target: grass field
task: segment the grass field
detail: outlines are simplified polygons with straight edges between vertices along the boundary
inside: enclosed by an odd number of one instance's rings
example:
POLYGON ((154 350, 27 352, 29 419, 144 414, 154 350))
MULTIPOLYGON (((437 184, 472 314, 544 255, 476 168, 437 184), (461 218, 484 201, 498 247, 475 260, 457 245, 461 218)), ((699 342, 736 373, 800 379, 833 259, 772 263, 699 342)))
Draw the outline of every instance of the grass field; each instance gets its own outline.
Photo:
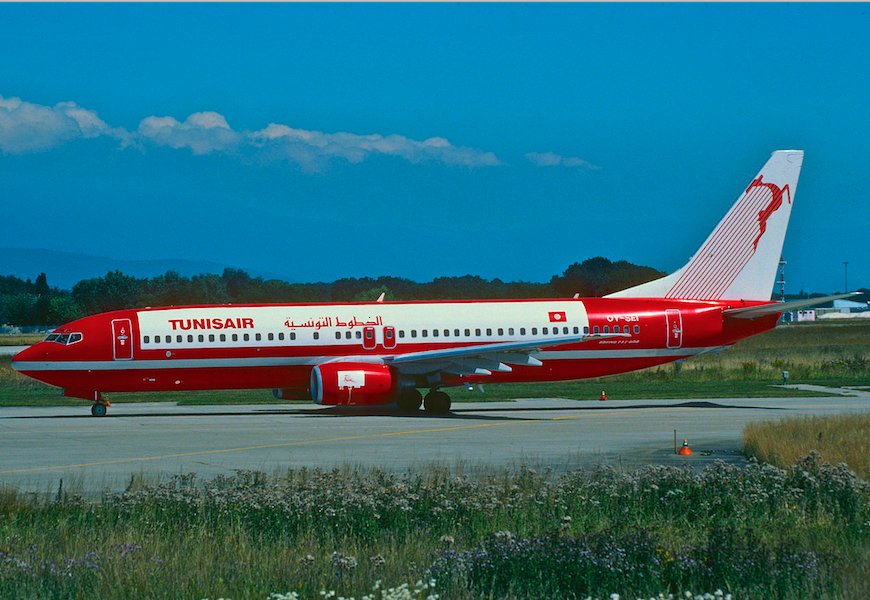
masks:
POLYGON ((818 453, 820 460, 834 464, 845 463, 863 479, 870 479, 870 413, 856 415, 848 414, 826 417, 787 418, 779 421, 751 424, 744 429, 745 452, 763 461, 780 466, 792 464, 811 450, 818 453))
MULTIPOLYGON (((720 354, 701 355, 685 361, 628 374, 574 382, 550 383, 485 385, 485 393, 458 388, 450 389, 450 395, 455 402, 508 400, 529 397, 556 397, 581 400, 597 400, 603 390, 610 400, 631 399, 753 397, 807 396, 820 394, 772 387, 782 381, 782 370, 790 371, 789 383, 811 383, 834 386, 853 386, 870 385, 870 322, 810 323, 782 326, 765 334, 744 340, 720 354)), ((22 376, 11 369, 11 357, 0 357, 0 406, 83 405, 82 401, 63 398, 61 391, 22 376)), ((268 390, 244 390, 240 391, 174 392, 139 394, 110 394, 111 402, 174 401, 183 404, 252 404, 276 402, 268 390)), ((16 336, 0 336, 1 341, 16 336)))
POLYGON ((507 598, 606 598, 615 592, 626 598, 721 589, 737 598, 848 600, 870 596, 870 489, 845 468, 825 466, 812 457, 786 469, 755 463, 745 468, 718 463, 700 473, 672 467, 651 467, 623 474, 609 468, 560 472, 523 467, 509 470, 433 467, 401 474, 349 468, 327 471, 303 469, 270 476, 250 472, 198 482, 192 474, 149 485, 131 482, 130 490, 89 504, 63 491, 49 501, 23 498, 10 491, 0 492, 0 596, 5 599, 132 598, 223 598, 265 600, 272 593, 293 592, 312 600, 323 591, 360 598, 380 580, 387 586, 435 580, 435 592, 448 599, 507 598))

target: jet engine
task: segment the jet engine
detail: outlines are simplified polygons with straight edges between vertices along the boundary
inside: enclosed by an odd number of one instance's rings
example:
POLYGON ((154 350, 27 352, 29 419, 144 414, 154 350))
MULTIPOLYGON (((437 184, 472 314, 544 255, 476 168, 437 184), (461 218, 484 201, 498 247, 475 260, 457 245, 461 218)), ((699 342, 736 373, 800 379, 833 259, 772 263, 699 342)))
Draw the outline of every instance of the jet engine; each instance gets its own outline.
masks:
POLYGON ((315 403, 325 405, 380 405, 392 403, 401 392, 414 387, 412 378, 402 376, 393 368, 387 365, 351 362, 335 362, 314 366, 311 375, 311 397, 315 403))

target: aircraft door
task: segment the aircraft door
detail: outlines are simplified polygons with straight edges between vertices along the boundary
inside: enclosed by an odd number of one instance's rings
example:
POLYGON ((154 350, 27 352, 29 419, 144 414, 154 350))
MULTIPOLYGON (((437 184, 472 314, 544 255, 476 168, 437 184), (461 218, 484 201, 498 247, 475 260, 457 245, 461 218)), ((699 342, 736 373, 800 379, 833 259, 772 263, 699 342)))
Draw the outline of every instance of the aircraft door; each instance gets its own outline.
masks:
POLYGON ((363 330, 363 345, 364 349, 370 350, 375 348, 377 344, 375 333, 375 328, 371 326, 366 326, 363 330))
POLYGON ((682 323, 681 314, 678 309, 669 309, 666 311, 667 327, 667 348, 680 348, 682 345, 682 323))
POLYGON ((130 319, 113 319, 112 324, 113 336, 114 360, 131 360, 133 357, 132 342, 132 327, 130 319))
POLYGON ((390 326, 385 326, 383 329, 383 345, 385 349, 391 349, 395 348, 397 343, 395 331, 394 327, 390 326))

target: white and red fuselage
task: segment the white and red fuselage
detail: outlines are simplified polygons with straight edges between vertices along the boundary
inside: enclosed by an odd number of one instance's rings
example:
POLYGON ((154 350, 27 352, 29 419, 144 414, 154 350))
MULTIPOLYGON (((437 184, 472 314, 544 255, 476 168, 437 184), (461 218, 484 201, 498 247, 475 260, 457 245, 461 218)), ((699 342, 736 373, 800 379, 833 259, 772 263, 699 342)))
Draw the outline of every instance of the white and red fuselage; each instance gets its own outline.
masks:
MULTIPOLYGON (((307 390, 313 366, 334 362, 390 365, 392 358, 475 346, 483 356, 486 346, 517 342, 541 345, 540 351, 528 353, 543 364, 512 364, 509 370, 442 374, 442 386, 480 381, 505 382, 573 380, 621 373, 658 365, 717 349, 774 327, 779 313, 752 320, 725 320, 723 309, 769 304, 679 300, 593 298, 566 300, 479 301, 384 303, 201 306, 117 311, 84 318, 56 330, 56 334, 81 334, 38 343, 15 357, 16 369, 29 376, 94 400, 94 392, 123 392, 224 389, 307 390), (556 340, 589 335, 583 340, 552 345, 556 340)), ((444 368, 427 367, 435 358, 401 369, 417 376, 444 368)), ((391 403, 396 397, 388 392, 371 403, 391 403)))

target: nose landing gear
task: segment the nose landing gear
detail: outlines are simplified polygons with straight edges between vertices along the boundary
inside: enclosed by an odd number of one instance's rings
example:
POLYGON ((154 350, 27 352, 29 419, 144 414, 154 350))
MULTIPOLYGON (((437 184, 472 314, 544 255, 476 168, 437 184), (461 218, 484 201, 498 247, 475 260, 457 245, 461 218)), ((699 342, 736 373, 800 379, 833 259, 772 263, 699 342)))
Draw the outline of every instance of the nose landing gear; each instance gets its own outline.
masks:
POLYGON ((92 416, 97 417, 102 417, 106 415, 108 406, 111 406, 110 402, 106 399, 101 397, 96 403, 91 406, 91 412, 92 416))

